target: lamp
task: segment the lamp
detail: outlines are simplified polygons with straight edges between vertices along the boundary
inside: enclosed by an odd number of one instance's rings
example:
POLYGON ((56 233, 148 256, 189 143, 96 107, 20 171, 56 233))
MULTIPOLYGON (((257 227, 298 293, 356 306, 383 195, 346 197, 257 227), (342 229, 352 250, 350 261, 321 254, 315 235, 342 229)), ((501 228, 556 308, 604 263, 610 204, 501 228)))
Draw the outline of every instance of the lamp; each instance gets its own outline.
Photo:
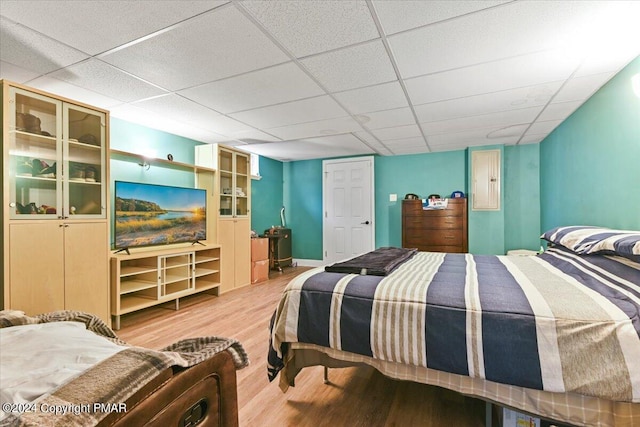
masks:
POLYGON ((147 170, 151 169, 150 168, 150 163, 145 159, 147 158, 142 158, 142 160, 138 165, 147 170))
POLYGON ((640 73, 638 73, 631 77, 632 87, 634 92, 637 97, 640 98, 640 73))

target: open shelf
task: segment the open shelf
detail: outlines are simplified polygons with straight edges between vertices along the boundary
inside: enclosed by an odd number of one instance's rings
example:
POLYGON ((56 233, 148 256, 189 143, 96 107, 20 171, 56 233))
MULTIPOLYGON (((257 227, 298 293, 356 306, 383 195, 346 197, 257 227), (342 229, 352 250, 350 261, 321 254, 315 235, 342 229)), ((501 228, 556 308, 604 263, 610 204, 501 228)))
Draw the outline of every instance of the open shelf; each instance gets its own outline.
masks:
POLYGON ((172 249, 150 250, 139 252, 112 254, 111 261, 112 315, 114 319, 114 329, 120 329, 119 320, 121 315, 163 303, 175 301, 177 310, 179 298, 205 291, 213 291, 217 296, 220 285, 220 246, 206 242, 206 246, 180 246, 172 249))

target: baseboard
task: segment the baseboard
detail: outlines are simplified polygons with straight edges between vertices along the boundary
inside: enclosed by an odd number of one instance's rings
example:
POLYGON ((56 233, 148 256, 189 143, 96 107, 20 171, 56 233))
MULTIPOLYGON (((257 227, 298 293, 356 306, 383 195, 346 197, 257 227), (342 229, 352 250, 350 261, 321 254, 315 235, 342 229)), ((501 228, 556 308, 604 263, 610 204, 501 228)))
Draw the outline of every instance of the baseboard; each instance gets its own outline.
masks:
POLYGON ((315 267, 319 267, 324 265, 326 264, 322 261, 324 260, 304 259, 294 259, 293 261, 295 264, 296 262, 298 266, 315 267))

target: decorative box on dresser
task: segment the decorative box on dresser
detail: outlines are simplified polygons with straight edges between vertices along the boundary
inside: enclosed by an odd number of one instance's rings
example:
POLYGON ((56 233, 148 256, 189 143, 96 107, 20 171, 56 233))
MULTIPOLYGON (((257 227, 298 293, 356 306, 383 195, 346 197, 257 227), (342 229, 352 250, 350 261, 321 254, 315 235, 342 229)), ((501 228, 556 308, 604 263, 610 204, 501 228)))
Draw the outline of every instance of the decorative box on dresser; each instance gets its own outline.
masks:
POLYGON ((468 252, 467 203, 467 198, 453 198, 448 200, 446 209, 433 209, 427 210, 423 209, 421 200, 402 200, 402 246, 406 248, 416 248, 421 251, 439 252, 462 253, 468 252))

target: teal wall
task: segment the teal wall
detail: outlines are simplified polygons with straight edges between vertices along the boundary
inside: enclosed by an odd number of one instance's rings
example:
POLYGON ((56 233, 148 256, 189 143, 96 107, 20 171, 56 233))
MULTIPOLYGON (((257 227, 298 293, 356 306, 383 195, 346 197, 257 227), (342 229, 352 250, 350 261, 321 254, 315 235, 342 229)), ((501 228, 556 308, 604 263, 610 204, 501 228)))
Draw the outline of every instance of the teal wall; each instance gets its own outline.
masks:
POLYGON ((539 239, 540 231, 540 190, 539 179, 540 173, 539 144, 525 144, 527 145, 509 146, 504 146, 504 196, 503 200, 505 213, 504 220, 504 246, 505 251, 516 249, 538 250, 540 243, 539 239))
POLYGON ((466 184, 466 157, 465 150, 425 154, 379 157, 375 157, 375 219, 375 247, 390 246, 401 246, 402 242, 401 217, 402 200, 407 193, 414 193, 425 199, 431 194, 438 194, 444 197, 450 196, 453 191, 462 191, 467 193, 466 184), (389 194, 397 194, 398 200, 392 203, 389 198, 389 194))
POLYGON ((630 78, 640 72, 640 56, 614 77, 540 143, 541 230, 546 230, 556 226, 575 224, 583 224, 640 230, 640 99, 633 93, 630 78))
MULTIPOLYGON (((259 161, 260 173, 262 178, 259 180, 252 180, 251 191, 251 228, 259 234, 263 234, 264 230, 274 225, 281 225, 280 211, 283 205, 283 163, 275 160, 260 156, 259 161)), ((286 219, 288 224, 288 212, 285 212, 286 219)))

